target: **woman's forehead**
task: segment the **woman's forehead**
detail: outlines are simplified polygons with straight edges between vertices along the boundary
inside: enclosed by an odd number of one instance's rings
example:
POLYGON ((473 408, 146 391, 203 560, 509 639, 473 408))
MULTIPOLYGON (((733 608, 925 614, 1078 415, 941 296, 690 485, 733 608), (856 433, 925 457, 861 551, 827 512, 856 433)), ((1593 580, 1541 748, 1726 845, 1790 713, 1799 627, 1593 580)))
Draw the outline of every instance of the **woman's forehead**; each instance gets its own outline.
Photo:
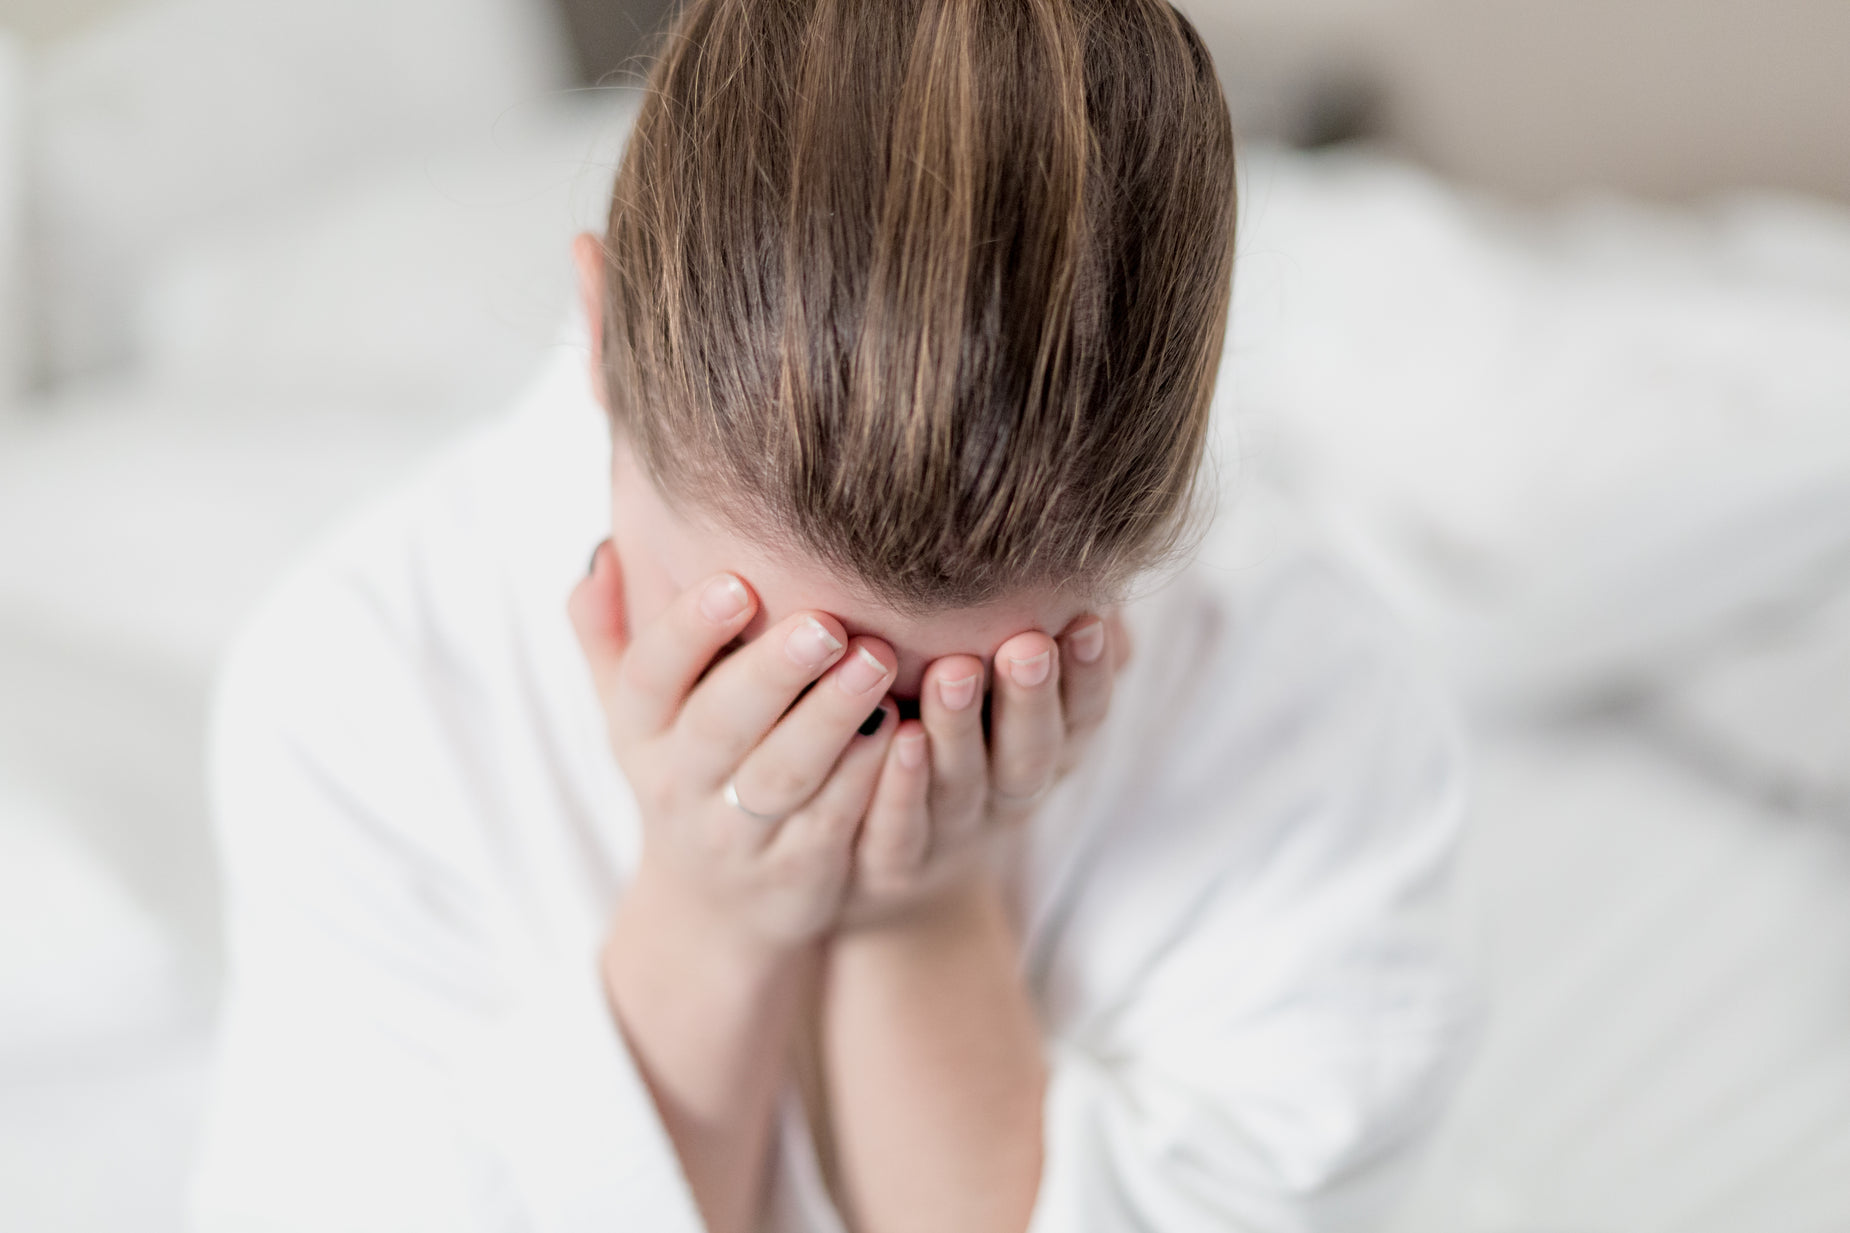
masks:
POLYGON ((838 618, 850 634, 878 637, 892 647, 900 659, 894 693, 904 696, 916 691, 917 678, 931 661, 952 654, 970 654, 988 661, 1003 641, 1030 629, 1056 634, 1082 609, 1077 603, 1056 597, 1025 594, 974 607, 920 614, 897 611, 849 591, 816 563, 786 558, 746 560, 742 553, 735 568, 758 594, 762 608, 745 633, 748 638, 797 611, 817 608, 838 618))
POLYGON ((747 539, 714 529, 690 528, 690 536, 701 540, 699 552, 689 554, 687 576, 675 578, 679 587, 689 586, 711 573, 730 569, 743 577, 760 599, 760 610, 743 634, 747 640, 799 610, 821 610, 839 619, 850 636, 873 636, 889 644, 900 658, 893 692, 901 697, 916 693, 919 678, 931 661, 953 654, 970 654, 988 661, 1004 641, 1030 629, 1056 634, 1083 609, 1077 602, 1055 596, 1022 593, 980 606, 923 613, 903 612, 874 601, 841 583, 820 563, 793 552, 771 552, 747 539))
POLYGON ((901 660, 895 692, 903 695, 931 660, 959 653, 989 659, 999 645, 1015 634, 1033 629, 1055 635, 1086 608, 1073 597, 1023 591, 980 606, 923 613, 902 612, 869 597, 863 590, 847 585, 823 563, 788 545, 773 545, 735 530, 719 520, 684 514, 671 507, 637 471, 619 478, 628 516, 639 519, 677 591, 726 569, 743 577, 760 599, 760 611, 742 635, 748 640, 791 613, 807 609, 823 610, 840 620, 850 635, 876 636, 891 645, 901 660))

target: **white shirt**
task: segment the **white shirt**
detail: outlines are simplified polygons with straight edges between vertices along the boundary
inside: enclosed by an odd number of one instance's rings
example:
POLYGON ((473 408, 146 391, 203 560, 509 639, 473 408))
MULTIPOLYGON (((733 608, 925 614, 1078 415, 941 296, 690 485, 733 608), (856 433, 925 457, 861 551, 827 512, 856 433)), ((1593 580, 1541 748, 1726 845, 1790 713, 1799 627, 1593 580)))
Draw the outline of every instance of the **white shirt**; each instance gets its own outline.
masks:
MULTIPOLYGON (((637 863, 640 829, 564 606, 609 521, 609 439, 578 349, 564 348, 513 415, 454 449, 406 491, 344 530, 269 599, 228 660, 213 727, 213 792, 227 884, 232 952, 220 1074, 194 1206, 199 1230, 392 1230, 694 1233, 702 1224, 673 1149, 604 1000, 595 959, 608 921, 637 863)), ((1024 933, 1023 973, 1044 1025, 1051 1079, 1045 1102, 1045 1162, 1033 1233, 1346 1230, 1375 1224, 1449 1084, 1474 1015, 1436 923, 1462 813, 1462 757, 1450 714, 1371 599, 1313 554, 1288 551, 1237 569, 1197 565, 1126 608, 1136 647, 1087 764, 1046 798, 1007 883, 1024 933)), ((780 1102, 767 1229, 838 1233, 794 1080, 780 1102)))

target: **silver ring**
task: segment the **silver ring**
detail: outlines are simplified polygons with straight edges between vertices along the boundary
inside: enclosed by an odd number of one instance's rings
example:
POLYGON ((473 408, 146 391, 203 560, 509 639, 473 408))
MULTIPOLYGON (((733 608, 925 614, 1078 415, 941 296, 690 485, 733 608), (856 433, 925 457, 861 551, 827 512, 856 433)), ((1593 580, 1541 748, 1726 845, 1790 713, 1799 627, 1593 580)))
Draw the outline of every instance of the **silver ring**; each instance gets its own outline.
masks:
POLYGON ((766 824, 780 822, 786 815, 762 814, 743 805, 740 800, 733 782, 730 778, 724 787, 724 796, 727 802, 736 809, 757 821, 766 824))

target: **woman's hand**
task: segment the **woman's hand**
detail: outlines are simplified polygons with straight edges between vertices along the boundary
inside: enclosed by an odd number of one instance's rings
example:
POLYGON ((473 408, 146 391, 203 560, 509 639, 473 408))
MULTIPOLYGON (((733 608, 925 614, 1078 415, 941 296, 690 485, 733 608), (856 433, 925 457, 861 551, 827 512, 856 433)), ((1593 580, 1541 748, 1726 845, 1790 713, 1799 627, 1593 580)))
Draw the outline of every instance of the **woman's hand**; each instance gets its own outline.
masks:
POLYGON ((641 809, 645 844, 638 879, 700 906, 703 918, 754 953, 787 954, 825 933, 836 921, 849 882, 854 835, 867 809, 897 725, 890 702, 871 735, 858 731, 882 703, 895 671, 895 652, 877 638, 848 638, 839 621, 822 611, 794 613, 719 662, 714 659, 752 619, 757 600, 737 576, 723 573, 693 586, 631 640, 623 629, 620 568, 614 549, 606 542, 569 603, 572 619, 604 707, 611 743, 641 809), (726 798, 730 782, 738 804, 726 798))
POLYGON ((895 922, 953 892, 980 866, 991 839, 1032 816, 1046 791, 1082 758, 1087 743, 1108 714, 1113 679, 1130 654, 1129 637, 1119 615, 1076 617, 1056 639, 1035 630, 1016 635, 996 650, 988 743, 982 726, 983 661, 967 654, 936 660, 925 671, 920 697, 920 719, 903 721, 891 743, 854 852, 854 879, 843 909, 841 927, 852 929, 895 922))

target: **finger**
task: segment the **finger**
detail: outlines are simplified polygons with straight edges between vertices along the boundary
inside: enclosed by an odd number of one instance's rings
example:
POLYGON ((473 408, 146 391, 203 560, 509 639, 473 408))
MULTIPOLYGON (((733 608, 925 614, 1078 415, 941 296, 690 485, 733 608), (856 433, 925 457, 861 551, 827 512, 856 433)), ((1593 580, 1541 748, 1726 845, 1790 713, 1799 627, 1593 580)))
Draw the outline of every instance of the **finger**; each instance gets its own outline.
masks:
POLYGON ((1039 631, 1017 635, 998 648, 992 702, 990 753, 990 797, 993 808, 1005 814, 1027 812, 1051 782, 1065 734, 1060 705, 1060 664, 1055 641, 1039 631))
MULTIPOLYGON (((794 613, 713 667, 689 694, 676 726, 686 737, 684 770, 697 782, 712 786, 733 777, 750 751, 760 743, 809 686, 834 665, 846 665, 852 653, 845 630, 832 615, 814 611, 794 613)), ((880 695, 875 692, 855 717, 855 724, 864 719, 880 695)), ((838 753, 845 737, 834 746, 838 753)), ((787 802, 792 809, 801 800, 787 802)))
POLYGON ((1107 621, 1095 615, 1087 614, 1074 619, 1058 639, 1061 668, 1060 697, 1066 738, 1069 743, 1088 734, 1102 723, 1109 708, 1113 679, 1109 642, 1110 631, 1107 621))
POLYGON ((929 738, 922 721, 906 720, 897 727, 856 844, 856 864, 862 878, 873 888, 905 883, 923 867, 928 858, 931 844, 929 738))
POLYGON ((845 868, 851 847, 872 798, 896 725, 896 706, 889 699, 879 707, 880 724, 868 735, 852 732, 847 747, 841 751, 822 787, 779 826, 770 841, 770 849, 781 855, 795 856, 812 852, 841 853, 845 868))
POLYGON ((1123 619, 1120 611, 1114 609, 1107 617, 1113 669, 1114 674, 1123 668, 1132 657, 1133 642, 1128 626, 1123 619))
POLYGON ((749 623, 756 606, 755 597, 736 575, 722 572, 677 595, 666 610, 637 633, 622 657, 621 668, 607 702, 613 732, 623 741, 643 740, 665 731, 675 720, 690 689, 722 648, 749 623))
POLYGON ((794 811, 822 787, 843 751, 882 700, 895 673, 897 657, 890 647, 875 638, 855 638, 836 664, 780 719, 772 713, 763 725, 770 730, 720 772, 721 779, 729 775, 741 799, 750 799, 752 809, 774 814, 794 811))
POLYGON ((611 542, 608 538, 598 544, 592 555, 586 576, 575 586, 568 600, 567 611, 600 697, 607 697, 612 690, 627 640, 625 626, 621 565, 611 542))
POLYGON ((920 699, 920 718, 927 733, 930 776, 929 809, 939 837, 957 839, 980 822, 987 792, 988 754, 983 730, 982 707, 986 665, 973 655, 953 655, 932 662, 923 677, 920 699))

